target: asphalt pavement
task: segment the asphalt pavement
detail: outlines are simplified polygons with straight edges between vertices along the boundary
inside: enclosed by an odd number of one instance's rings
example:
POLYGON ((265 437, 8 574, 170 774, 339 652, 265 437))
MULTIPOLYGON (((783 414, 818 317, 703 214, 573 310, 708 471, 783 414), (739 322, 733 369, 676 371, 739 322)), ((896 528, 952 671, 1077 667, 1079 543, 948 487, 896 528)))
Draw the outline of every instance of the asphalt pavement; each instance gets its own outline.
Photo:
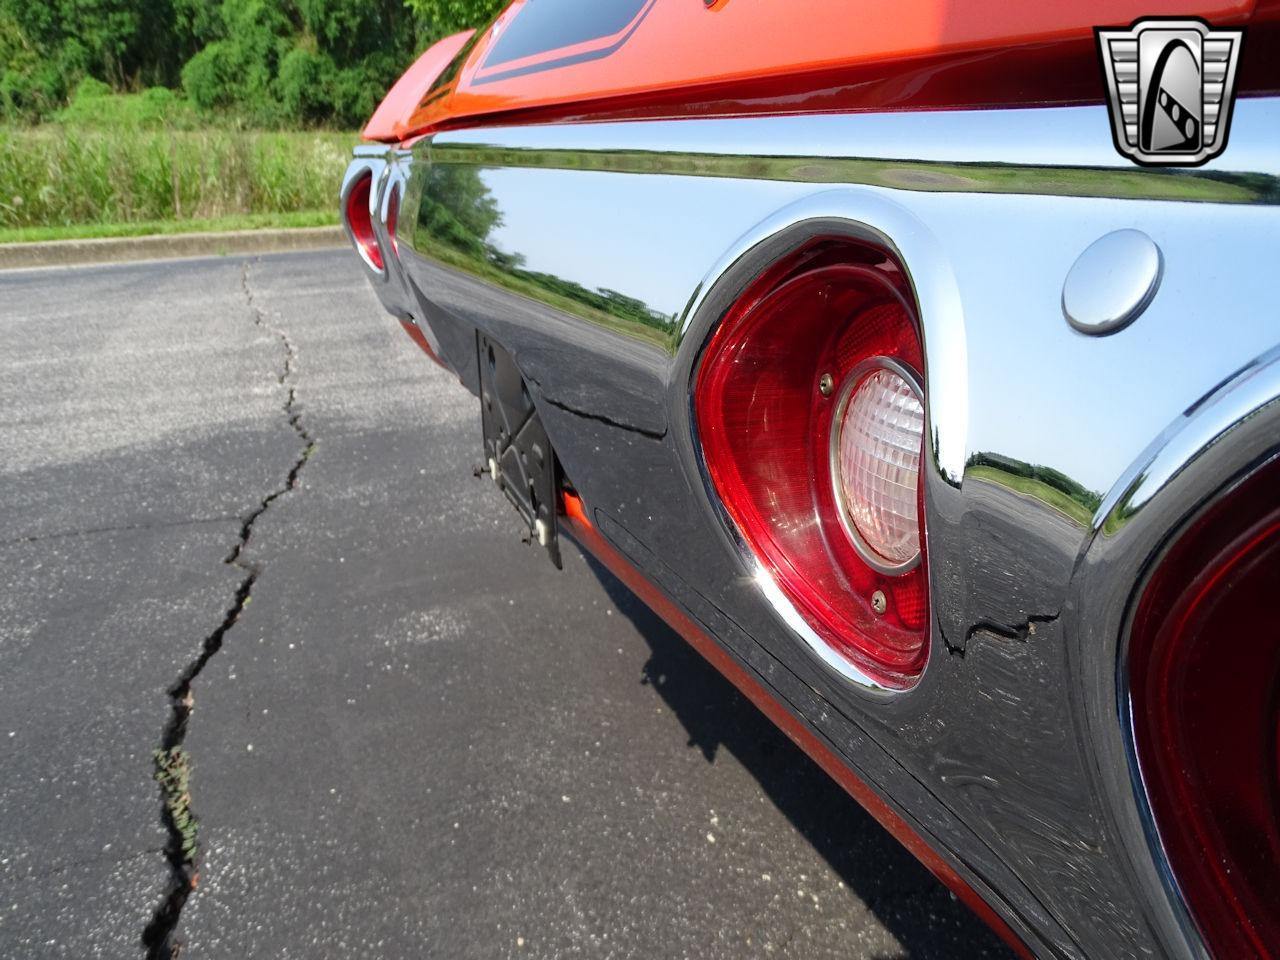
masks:
POLYGON ((1006 957, 997 940, 865 813, 624 588, 568 545, 563 573, 519 540, 516 518, 491 483, 471 477, 479 446, 478 403, 448 374, 432 365, 378 306, 348 251, 0 273, 0 957, 133 958, 181 945, 181 958, 777 958, 1006 957), (189 804, 198 821, 198 883, 184 901, 186 871, 153 774, 157 748, 178 747, 190 761, 189 804))

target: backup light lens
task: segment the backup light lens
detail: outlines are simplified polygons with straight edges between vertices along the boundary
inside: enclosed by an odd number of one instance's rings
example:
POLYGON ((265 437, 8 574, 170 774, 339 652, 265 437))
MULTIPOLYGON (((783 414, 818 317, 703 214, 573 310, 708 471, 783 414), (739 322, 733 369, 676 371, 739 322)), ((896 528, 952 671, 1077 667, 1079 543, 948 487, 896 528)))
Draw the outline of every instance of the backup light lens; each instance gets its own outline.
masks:
POLYGON ((918 503, 919 466, 923 437, 924 409, 917 388, 901 373, 873 359, 849 379, 851 394, 844 403, 834 460, 846 528, 857 549, 871 565, 884 569, 904 568, 916 562, 920 554, 918 503))

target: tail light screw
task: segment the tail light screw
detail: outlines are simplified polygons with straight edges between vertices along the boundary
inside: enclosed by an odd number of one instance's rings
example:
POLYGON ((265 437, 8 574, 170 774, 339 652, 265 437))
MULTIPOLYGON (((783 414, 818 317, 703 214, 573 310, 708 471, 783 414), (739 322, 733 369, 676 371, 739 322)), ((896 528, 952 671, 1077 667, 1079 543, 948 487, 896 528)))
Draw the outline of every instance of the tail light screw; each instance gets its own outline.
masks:
POLYGON ((883 591, 877 590, 873 592, 871 599, 871 604, 874 610, 878 614, 884 614, 887 609, 887 598, 883 591))
POLYGON ((830 373, 824 373, 821 377, 818 384, 820 394, 824 397, 830 397, 834 390, 834 379, 830 373))

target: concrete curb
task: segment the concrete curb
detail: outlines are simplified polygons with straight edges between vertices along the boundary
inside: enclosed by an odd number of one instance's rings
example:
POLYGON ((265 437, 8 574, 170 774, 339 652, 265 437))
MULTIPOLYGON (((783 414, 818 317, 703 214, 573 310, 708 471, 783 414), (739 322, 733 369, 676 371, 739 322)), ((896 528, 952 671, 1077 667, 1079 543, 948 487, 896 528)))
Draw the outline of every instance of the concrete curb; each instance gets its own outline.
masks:
POLYGON ((0 244, 0 269, 13 269, 205 256, 235 255, 338 247, 346 244, 345 233, 339 225, 312 228, 272 229, 142 236, 136 237, 0 244))

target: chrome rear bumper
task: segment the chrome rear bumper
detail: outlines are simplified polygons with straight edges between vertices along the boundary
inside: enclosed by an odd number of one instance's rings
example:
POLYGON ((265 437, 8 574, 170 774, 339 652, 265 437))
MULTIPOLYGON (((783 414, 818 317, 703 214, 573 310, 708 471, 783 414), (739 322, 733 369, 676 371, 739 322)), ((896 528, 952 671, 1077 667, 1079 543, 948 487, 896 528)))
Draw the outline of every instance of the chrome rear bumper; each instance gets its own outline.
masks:
POLYGON ((389 310, 416 323, 466 386, 477 391, 476 331, 502 342, 520 367, 560 459, 602 536, 876 791, 963 876, 1037 954, 1069 956, 1198 955, 1202 949, 1164 868, 1132 770, 1123 719, 1122 654, 1126 611, 1154 551, 1184 519, 1241 472, 1280 451, 1280 370, 1272 260, 1280 240, 1280 100, 1244 100, 1238 105, 1229 152, 1197 171, 1141 171, 1115 155, 1104 107, 522 127, 445 132, 409 151, 360 152, 352 168, 380 163, 375 196, 383 232, 388 191, 404 190, 396 253, 371 280, 389 310), (935 625, 930 662, 917 688, 888 698, 846 681, 822 662, 727 525, 705 478, 690 414, 692 377, 708 334, 739 290, 766 262, 818 232, 873 235, 895 250, 910 272, 924 326, 928 404, 926 501, 935 625), (1155 298, 1132 326, 1105 338, 1080 334, 1063 317, 1062 284, 1076 257, 1098 237, 1117 229, 1140 229, 1161 248, 1165 272, 1155 298), (1046 489, 1011 481, 1032 466, 1065 479, 1046 489))

